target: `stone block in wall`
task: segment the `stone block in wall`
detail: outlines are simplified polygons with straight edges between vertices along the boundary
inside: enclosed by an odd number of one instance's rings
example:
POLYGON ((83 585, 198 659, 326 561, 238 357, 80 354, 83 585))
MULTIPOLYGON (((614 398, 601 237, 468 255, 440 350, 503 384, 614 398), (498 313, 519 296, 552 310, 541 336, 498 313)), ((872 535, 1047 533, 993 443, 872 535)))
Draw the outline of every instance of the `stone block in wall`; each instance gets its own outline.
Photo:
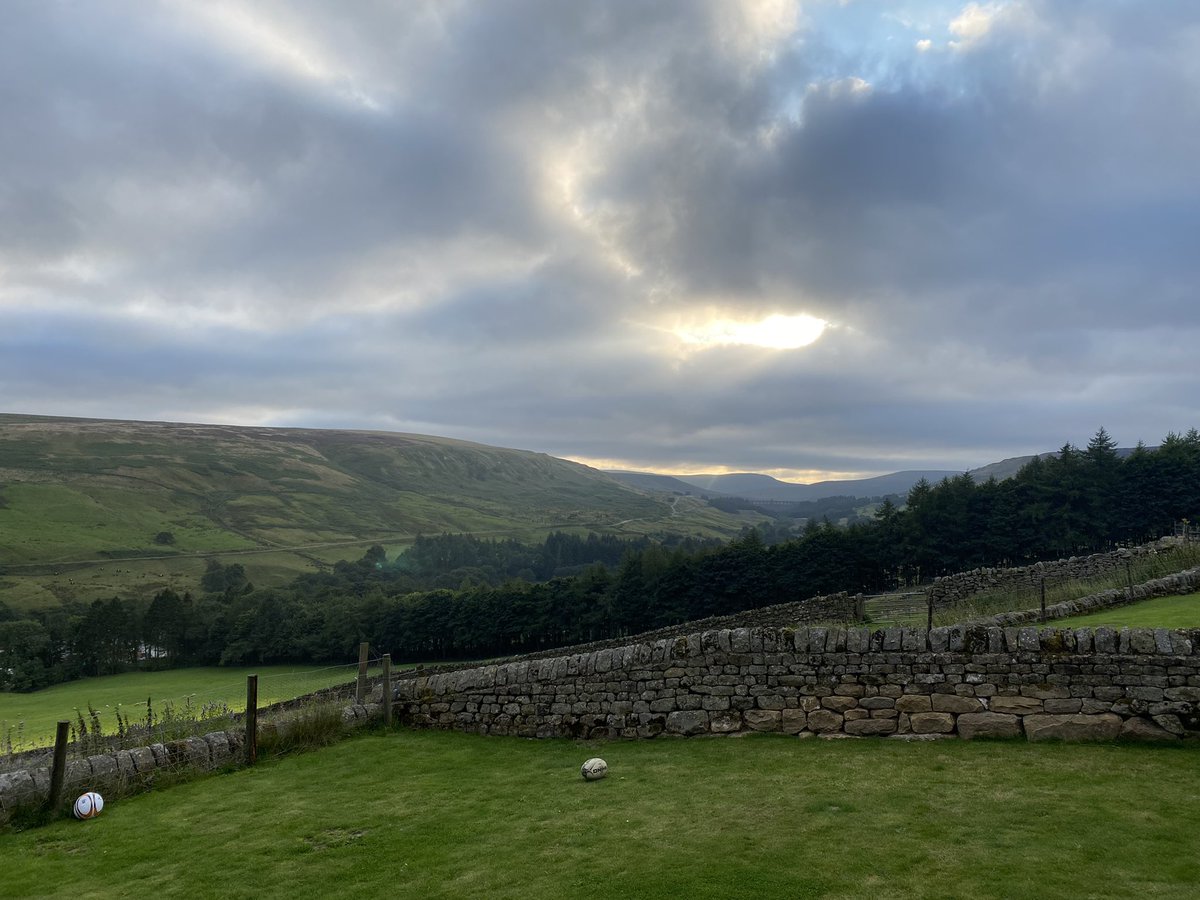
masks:
POLYGON ((1065 699, 1071 696, 1070 691, 1063 687, 1046 683, 1033 685, 1025 685, 1020 688, 1020 692, 1022 696, 1041 700, 1056 699, 1065 699))
POLYGON ((982 711, 984 707, 981 701, 973 697, 966 697, 953 694, 936 693, 931 696, 933 711, 958 714, 963 713, 972 713, 982 711))
POLYGON ((955 722, 954 716, 948 713, 940 712, 920 712, 909 715, 910 728, 914 734, 932 734, 936 733, 947 734, 954 732, 955 722))
POLYGON ((667 716, 666 725, 666 731, 673 734, 688 735, 700 734, 709 731, 709 713, 702 710, 674 711, 667 716))
POLYGON ((227 734, 222 731, 205 734, 203 738, 208 745, 210 757, 214 766, 223 764, 232 758, 233 752, 227 734))
POLYGON ((1187 702, 1200 703, 1200 687, 1182 686, 1177 686, 1164 689, 1164 696, 1166 700, 1182 702, 1187 702))
POLYGON ((818 709, 808 714, 807 727, 812 731, 819 734, 841 731, 844 719, 841 713, 826 709, 818 709))
POLYGON ((140 747, 129 751, 130 757, 138 774, 146 774, 154 770, 157 766, 155 757, 150 747, 140 747))
POLYGON ((858 704, 863 708, 869 710, 890 709, 894 709, 896 705, 896 699, 891 697, 883 696, 874 696, 861 699, 858 704))
POLYGON ((866 690, 863 685, 851 682, 846 682, 835 685, 834 689, 834 694, 840 696, 856 698, 860 698, 864 697, 866 690))
POLYGON ((99 754, 88 758, 88 762, 91 767, 93 780, 97 783, 111 783, 115 781, 118 773, 117 761, 114 755, 108 754, 99 754))
POLYGON ((115 755, 115 759, 118 771, 122 777, 127 779, 137 774, 137 768, 131 750, 120 750, 115 755))
POLYGON ((1187 730, 1177 715, 1169 714, 1158 715, 1153 717, 1153 721, 1160 727, 1172 734, 1181 736, 1187 733, 1187 730))
POLYGON ((1149 701, 1162 701, 1164 698, 1164 689, 1152 686, 1127 686, 1125 689, 1125 694, 1128 698, 1149 701))
POLYGON ((1043 712, 1043 701, 1036 698, 1017 696, 995 696, 989 699, 988 708, 993 712, 1020 715, 1028 715, 1043 712))
POLYGON ((1038 628, 1027 626, 1017 629, 1017 650, 1022 651, 1038 651, 1041 649, 1038 628))
POLYGON ((966 713, 958 716, 956 724, 959 735, 964 739, 987 738, 997 739, 1018 737, 1021 733, 1020 719, 1015 715, 992 712, 980 712, 978 713, 966 713))
POLYGON ((1078 698, 1072 698, 1070 699, 1046 699, 1043 704, 1045 712, 1049 714, 1073 714, 1082 712, 1083 700, 1078 698))
POLYGON ((843 713, 844 721, 848 722, 861 719, 870 718, 872 713, 868 710, 857 708, 847 710, 843 713))
POLYGON ((1096 653, 1101 654, 1114 654, 1117 650, 1118 637, 1116 631, 1111 628, 1102 626, 1094 629, 1093 634, 1093 645, 1096 653))
POLYGON ((897 699, 895 704, 895 708, 902 713, 912 713, 927 712, 932 710, 932 704, 930 695, 918 694, 906 694, 897 699))
POLYGON ((750 629, 746 628, 735 628, 730 631, 730 636, 731 652, 742 654, 750 653, 750 629))
POLYGON ((92 771, 90 763, 86 760, 67 760, 64 776, 64 788, 76 788, 85 786, 92 781, 92 771))
POLYGON ((858 702, 855 698, 842 696, 827 696, 820 699, 821 706, 825 709, 837 712, 842 713, 857 706, 858 702))
POLYGON ((781 730, 785 733, 792 734, 796 734, 805 729, 807 725, 807 713, 802 709, 783 709, 781 716, 781 730))
POLYGON ((1157 647, 1154 632, 1149 629, 1138 628, 1128 630, 1128 640, 1130 649, 1135 653, 1147 655, 1156 653, 1157 647))
POLYGON ((809 652, 814 653, 822 653, 824 650, 828 629, 824 627, 815 627, 808 629, 809 645, 809 652))
POLYGON ((34 803, 42 799, 31 774, 23 769, 12 772, 0 774, 0 810, 7 812, 26 805, 34 803))
POLYGON ((1144 741, 1173 741, 1179 739, 1177 735, 1166 730, 1153 721, 1140 717, 1132 717, 1123 722, 1119 736, 1121 740, 1144 741))
POLYGON ((1019 629, 1015 627, 1004 627, 1003 629, 1006 652, 1014 653, 1019 650, 1019 629))
POLYGON ((780 710, 754 709, 746 711, 743 715, 746 726, 753 730, 763 732, 776 732, 781 730, 782 718, 780 710))
POLYGON ((742 714, 736 711, 727 711, 715 712, 710 715, 709 730, 713 733, 723 734, 734 733, 742 730, 743 726, 742 714))
POLYGON ((897 721, 893 719, 868 718, 845 722, 843 731, 847 734, 858 736, 882 736, 897 733, 897 721))
POLYGON ((1078 741, 1105 740, 1113 740, 1119 735, 1122 727, 1121 717, 1111 713, 1098 715, 1028 715, 1023 718, 1023 725, 1029 741, 1055 740, 1078 741))

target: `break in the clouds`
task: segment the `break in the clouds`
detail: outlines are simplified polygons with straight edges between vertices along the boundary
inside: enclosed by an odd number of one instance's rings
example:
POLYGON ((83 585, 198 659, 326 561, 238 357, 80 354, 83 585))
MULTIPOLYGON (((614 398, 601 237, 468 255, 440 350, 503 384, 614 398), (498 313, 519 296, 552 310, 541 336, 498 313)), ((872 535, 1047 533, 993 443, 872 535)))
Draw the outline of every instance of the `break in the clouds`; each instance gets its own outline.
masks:
POLYGON ((1180 2, 786 2, 538 2, 459 3, 193 2, 28 3, 7 6, 0 51, 0 409, 44 414, 411 430, 528 448, 609 465, 671 471, 755 470, 812 477, 913 468, 962 468, 1086 439, 1102 424, 1124 444, 1200 425, 1200 302, 1200 5, 1180 2))

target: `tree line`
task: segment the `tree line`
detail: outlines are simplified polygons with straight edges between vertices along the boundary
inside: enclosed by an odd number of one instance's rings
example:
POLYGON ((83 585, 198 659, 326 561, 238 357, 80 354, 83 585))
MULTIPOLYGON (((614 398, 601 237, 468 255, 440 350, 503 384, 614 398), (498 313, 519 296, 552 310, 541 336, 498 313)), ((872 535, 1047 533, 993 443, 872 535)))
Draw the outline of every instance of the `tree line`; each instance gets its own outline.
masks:
POLYGON ((163 590, 144 610, 117 598, 20 617, 0 607, 0 685, 18 691, 81 675, 113 671, 135 663, 140 649, 153 648, 159 662, 170 665, 346 661, 362 639, 399 660, 424 661, 493 657, 633 634, 649 629, 840 590, 876 592, 979 566, 1017 565, 1154 539, 1169 531, 1175 521, 1200 514, 1200 433, 1170 434, 1157 449, 1140 446, 1123 458, 1103 428, 1083 449, 1066 444, 1056 456, 1032 461, 1011 479, 978 483, 967 474, 914 486, 902 508, 887 500, 872 521, 841 527, 810 521, 798 537, 771 544, 755 529, 720 547, 702 542, 624 542, 612 537, 551 536, 540 548, 450 535, 423 539, 408 553, 389 562, 382 547, 373 547, 360 560, 338 563, 331 571, 301 576, 283 589, 254 589, 240 567, 211 564, 197 596, 163 590))

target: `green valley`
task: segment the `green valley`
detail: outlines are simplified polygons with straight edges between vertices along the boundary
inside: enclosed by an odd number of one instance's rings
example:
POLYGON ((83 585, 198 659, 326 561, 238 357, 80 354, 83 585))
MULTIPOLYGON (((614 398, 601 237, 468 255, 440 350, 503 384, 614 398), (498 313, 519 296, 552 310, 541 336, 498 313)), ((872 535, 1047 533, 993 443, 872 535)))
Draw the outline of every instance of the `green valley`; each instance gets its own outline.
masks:
POLYGON ((553 530, 729 536, 761 517, 728 515, 687 496, 670 498, 633 489, 596 470, 540 453, 491 447, 452 439, 395 433, 220 426, 0 415, 0 597, 13 608, 30 608, 117 594, 146 599, 165 586, 181 591, 194 588, 211 556, 243 564, 252 583, 265 587, 344 558, 358 558, 368 545, 380 543, 393 553, 421 533, 462 532, 539 540, 553 530))

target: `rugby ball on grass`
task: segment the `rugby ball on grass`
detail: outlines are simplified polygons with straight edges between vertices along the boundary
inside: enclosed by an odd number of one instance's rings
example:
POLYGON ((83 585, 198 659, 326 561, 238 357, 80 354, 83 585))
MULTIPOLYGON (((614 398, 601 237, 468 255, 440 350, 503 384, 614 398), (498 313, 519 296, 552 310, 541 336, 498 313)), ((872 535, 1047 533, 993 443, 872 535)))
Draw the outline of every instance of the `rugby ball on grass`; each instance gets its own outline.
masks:
POLYGON ((86 792, 76 799, 73 810, 75 817, 82 820, 96 817, 101 813, 104 803, 102 796, 95 792, 86 792))
POLYGON ((600 780, 606 776, 608 769, 607 763, 602 758, 592 758, 585 761, 581 767, 581 774, 584 779, 590 781, 600 780))

